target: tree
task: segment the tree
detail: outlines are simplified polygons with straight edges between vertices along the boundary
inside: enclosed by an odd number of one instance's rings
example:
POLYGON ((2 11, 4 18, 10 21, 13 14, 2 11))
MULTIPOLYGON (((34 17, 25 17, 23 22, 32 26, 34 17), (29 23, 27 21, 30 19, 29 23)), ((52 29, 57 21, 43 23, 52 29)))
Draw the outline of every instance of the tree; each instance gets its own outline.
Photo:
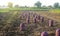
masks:
POLYGON ((38 0, 35 4, 35 6, 40 7, 41 7, 41 4, 38 0))
POLYGON ((47 8, 47 6, 43 5, 42 8, 47 8))
POLYGON ((25 7, 26 8, 27 8, 26 4, 25 7))
POLYGON ((15 8, 19 8, 19 5, 15 5, 15 8))
POLYGON ((50 5, 47 7, 50 9, 54 8, 50 5))
POLYGON ((59 3, 54 3, 54 8, 59 8, 59 3))
POLYGON ((12 8, 13 7, 13 3, 11 2, 9 2, 8 5, 9 8, 12 8))

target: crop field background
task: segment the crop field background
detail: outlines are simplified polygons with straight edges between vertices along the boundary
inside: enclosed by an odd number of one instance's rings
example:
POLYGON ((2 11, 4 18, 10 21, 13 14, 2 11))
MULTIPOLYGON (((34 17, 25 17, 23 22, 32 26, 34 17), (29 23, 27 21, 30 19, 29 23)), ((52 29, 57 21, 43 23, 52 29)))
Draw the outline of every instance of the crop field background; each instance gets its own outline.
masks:
MULTIPOLYGON (((15 11, 4 12, 0 12, 0 36, 40 36, 41 34, 41 32, 46 31, 48 32, 49 36, 55 36, 56 30, 58 28, 60 28, 60 12, 58 13, 53 12, 55 13, 53 13, 49 11, 39 11, 35 10, 37 11, 33 10, 35 11, 32 10, 28 11, 30 10, 26 10, 22 11, 24 10, 17 11, 13 10, 15 11), (38 20, 38 18, 36 23, 33 22, 33 20, 34 17, 33 16, 34 14, 38 16, 39 14, 39 16, 43 16, 44 18, 44 22, 41 22, 41 19, 38 20), (25 30, 24 31, 20 31, 20 24, 23 23, 25 24, 25 30), (54 25, 51 27, 50 28, 48 21, 50 20, 54 20, 54 25), (31 22, 27 23, 26 24, 26 20, 29 15, 30 16, 30 20, 29 21, 31 22)), ((5 9, 5 11, 6 11, 6 10, 5 9)))
POLYGON ((0 36, 60 36, 60 0, 51 0, 53 1, 49 0, 0 0, 0 36))

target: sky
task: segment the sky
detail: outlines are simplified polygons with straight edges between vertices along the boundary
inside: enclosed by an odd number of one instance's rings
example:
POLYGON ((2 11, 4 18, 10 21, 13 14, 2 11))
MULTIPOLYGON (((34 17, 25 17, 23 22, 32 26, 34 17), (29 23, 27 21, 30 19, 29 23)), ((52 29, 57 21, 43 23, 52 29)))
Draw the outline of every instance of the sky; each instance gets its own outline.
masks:
POLYGON ((29 6, 34 6, 34 2, 35 3, 38 1, 40 1, 42 3, 42 7, 44 5, 49 6, 47 5, 52 5, 56 2, 60 3, 60 0, 4 0, 0 0, 0 5, 3 6, 3 5, 7 6, 9 1, 10 2, 12 2, 15 6, 17 4, 21 6, 26 6, 24 5, 29 6))

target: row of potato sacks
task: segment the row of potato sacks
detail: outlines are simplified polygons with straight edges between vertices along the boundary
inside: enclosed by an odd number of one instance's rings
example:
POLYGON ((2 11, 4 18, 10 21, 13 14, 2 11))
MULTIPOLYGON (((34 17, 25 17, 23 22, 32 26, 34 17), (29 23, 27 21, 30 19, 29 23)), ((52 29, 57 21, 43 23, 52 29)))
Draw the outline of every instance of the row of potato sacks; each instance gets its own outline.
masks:
MULTIPOLYGON (((32 23, 44 23, 45 22, 45 18, 44 17, 39 15, 35 13, 29 14, 31 13, 26 14, 25 12, 23 16, 22 14, 20 18, 24 18, 23 19, 25 18, 25 22, 27 25, 31 25, 28 23, 31 23, 31 19, 32 19, 32 23), (32 15, 32 16, 31 17, 31 15, 32 15)), ((48 25, 49 27, 53 27, 55 23, 54 20, 49 19, 48 21, 48 25)), ((25 27, 25 24, 24 26, 23 21, 20 25, 20 31, 24 31, 25 27)), ((45 31, 44 33, 46 33, 45 31)), ((41 36, 42 36, 42 35, 41 34, 41 36)))

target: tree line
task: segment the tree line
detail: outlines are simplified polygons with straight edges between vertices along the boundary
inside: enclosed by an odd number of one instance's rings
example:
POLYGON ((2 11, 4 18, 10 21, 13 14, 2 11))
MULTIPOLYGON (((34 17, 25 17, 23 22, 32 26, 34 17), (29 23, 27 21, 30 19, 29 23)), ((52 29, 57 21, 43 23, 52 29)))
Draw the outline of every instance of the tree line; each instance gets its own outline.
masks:
POLYGON ((36 7, 41 8, 41 7, 44 8, 60 8, 60 6, 58 2, 55 2, 52 7, 52 5, 47 6, 43 5, 45 6, 40 6, 43 4, 39 1, 38 0, 35 4, 36 7))
MULTIPOLYGON (((34 7, 41 8, 60 8, 60 6, 58 2, 54 3, 53 6, 49 5, 49 6, 44 5, 43 7, 42 4, 40 1, 37 1, 34 5, 34 7)), ((8 5, 9 8, 13 8, 13 4, 12 2, 9 2, 8 5)), ((18 4, 14 6, 15 8, 19 8, 20 6, 18 4)), ((26 7, 28 6, 23 6, 26 7)))

